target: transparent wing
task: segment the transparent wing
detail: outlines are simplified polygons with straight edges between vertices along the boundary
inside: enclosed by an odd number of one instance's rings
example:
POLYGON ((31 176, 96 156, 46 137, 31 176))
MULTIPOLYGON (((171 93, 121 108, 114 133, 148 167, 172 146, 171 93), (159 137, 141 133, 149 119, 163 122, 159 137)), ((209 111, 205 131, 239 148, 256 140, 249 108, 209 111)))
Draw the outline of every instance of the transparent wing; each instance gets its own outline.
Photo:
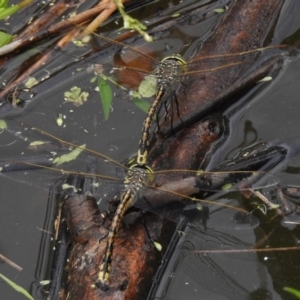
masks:
POLYGON ((86 148, 85 145, 77 146, 61 140, 35 128, 30 127, 12 120, 6 120, 6 126, 1 135, 1 139, 2 145, 6 145, 3 149, 0 163, 1 175, 16 181, 47 190, 61 177, 63 181, 69 175, 84 176, 93 180, 95 186, 98 186, 102 193, 107 193, 108 190, 113 190, 112 185, 122 186, 123 179, 126 173, 126 167, 109 157, 86 148), (105 192, 103 187, 107 187, 105 192))
POLYGON ((278 178, 271 174, 263 172, 230 172, 208 173, 197 174, 197 172, 182 171, 159 172, 155 174, 154 185, 150 186, 139 194, 139 198, 135 205, 143 210, 150 211, 163 216, 167 218, 178 222, 182 216, 186 216, 183 222, 188 223, 195 219, 202 222, 205 226, 210 214, 217 210, 222 210, 226 209, 232 212, 232 214, 237 213, 247 217, 249 206, 254 205, 251 209, 255 209, 255 206, 259 200, 257 196, 251 197, 254 191, 263 191, 264 194, 274 192, 279 182, 278 178), (165 183, 159 184, 157 182, 163 182, 164 179, 165 183), (242 197, 245 203, 240 202, 242 197), (247 201, 248 197, 251 201, 247 201))
MULTIPOLYGON (((48 190, 53 183, 59 181, 62 186, 58 193, 75 192, 81 192, 93 194, 97 199, 112 198, 119 194, 120 190, 124 188, 123 181, 129 169, 105 155, 68 142, 62 140, 38 129, 11 120, 7 122, 7 127, 1 135, 3 145, 12 139, 20 146, 13 149, 22 149, 19 153, 12 154, 7 146, 9 157, 3 154, 1 164, 2 170, 1 174, 14 180, 48 190), (85 184, 78 188, 64 181, 69 175, 85 177, 85 184), (29 156, 26 152, 38 151, 39 155, 29 156)), ((272 188, 278 184, 278 179, 271 174, 253 171, 229 172, 209 172, 182 170, 163 170, 150 173, 148 182, 137 196, 136 206, 144 210, 152 211, 170 219, 177 221, 184 206, 188 204, 200 204, 196 208, 201 214, 205 214, 204 206, 228 207, 238 211, 246 211, 223 201, 205 200, 210 193, 222 191, 221 196, 233 191, 248 191, 272 188), (167 206, 163 211, 161 207, 176 201, 180 204, 172 209, 167 206), (177 216, 173 217, 174 212, 177 216)))

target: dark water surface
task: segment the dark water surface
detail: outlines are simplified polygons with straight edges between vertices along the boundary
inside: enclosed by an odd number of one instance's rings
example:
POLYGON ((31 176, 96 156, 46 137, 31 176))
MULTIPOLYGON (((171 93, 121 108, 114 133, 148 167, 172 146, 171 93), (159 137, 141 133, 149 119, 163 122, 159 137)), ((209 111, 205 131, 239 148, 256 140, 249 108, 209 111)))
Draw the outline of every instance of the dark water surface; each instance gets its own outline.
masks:
MULTIPOLYGON (((223 214, 221 219, 212 217, 207 231, 187 231, 184 247, 176 270, 170 269, 166 275, 169 279, 161 281, 170 287, 158 293, 156 299, 290 299, 281 288, 286 285, 300 288, 299 273, 299 261, 292 252, 260 256, 253 253, 241 255, 233 258, 227 254, 217 255, 208 258, 190 251, 206 248, 204 240, 213 243, 217 240, 232 246, 231 236, 234 229, 234 237, 251 245, 271 229, 249 226, 245 228, 230 227, 227 232, 224 224, 231 224, 231 217, 223 214), (279 274, 288 274, 289 270, 283 268, 293 265, 292 273, 294 280, 285 280, 280 283, 281 278, 279 274), (222 228, 228 236, 218 233, 222 228)), ((77 75, 71 76, 78 66, 74 64, 59 73, 52 79, 34 88, 35 94, 30 104, 16 117, 63 139, 80 144, 86 143, 88 147, 108 155, 121 162, 136 152, 144 115, 130 100, 126 92, 115 91, 117 96, 113 100, 110 118, 105 122, 98 93, 94 91, 89 80, 92 76, 82 72, 77 75), (78 84, 90 93, 89 100, 80 108, 64 102, 63 92, 78 84), (54 123, 59 114, 66 115, 65 128, 59 127, 54 123)), ((238 150, 256 141, 267 141, 287 144, 291 150, 291 159, 279 167, 276 174, 284 184, 299 184, 299 174, 285 171, 285 166, 300 167, 299 144, 299 129, 300 60, 296 57, 290 57, 275 80, 266 84, 264 89, 259 89, 252 97, 252 101, 231 119, 231 134, 227 143, 217 152, 213 165, 233 156, 238 150)), ((36 297, 36 286, 39 281, 44 279, 40 273, 41 263, 45 256, 41 243, 46 216, 49 212, 48 201, 48 190, 44 190, 35 185, 17 182, 0 176, 1 203, 0 212, 0 252, 22 267, 24 271, 18 272, 3 262, 0 266, 0 272, 29 291, 36 297)), ((154 43, 144 47, 153 50, 161 57, 174 53, 179 53, 188 58, 195 50, 196 45, 212 31, 220 16, 209 13, 205 19, 202 15, 192 20, 185 25, 157 35, 154 43)), ((175 1, 171 4, 167 1, 155 3, 135 12, 138 16, 149 17, 150 12, 155 19, 189 8, 211 4, 211 9, 223 7, 226 1, 175 1)), ((300 12, 299 7, 292 10, 283 9, 276 28, 272 44, 280 43, 300 29, 300 12)), ((18 155, 23 151, 17 142, 15 147, 4 147, 20 139, 12 135, 1 138, 1 157, 18 155)), ((284 225, 276 237, 286 246, 285 234, 290 233, 289 237, 294 236, 294 245, 298 243, 299 231, 295 226, 284 225)), ((0 281, 1 299, 25 299, 0 281)), ((113 20, 104 27, 105 32, 116 29, 116 25, 113 20)), ((65 62, 66 56, 62 54, 61 61, 53 62, 53 68, 65 62)), ((9 76, 9 70, 2 70, 5 78, 9 76)), ((16 65, 17 61, 12 61, 8 66, 16 65)), ((46 71, 40 71, 38 75, 42 77, 46 71)), ((140 39, 135 44, 144 44, 140 39)))

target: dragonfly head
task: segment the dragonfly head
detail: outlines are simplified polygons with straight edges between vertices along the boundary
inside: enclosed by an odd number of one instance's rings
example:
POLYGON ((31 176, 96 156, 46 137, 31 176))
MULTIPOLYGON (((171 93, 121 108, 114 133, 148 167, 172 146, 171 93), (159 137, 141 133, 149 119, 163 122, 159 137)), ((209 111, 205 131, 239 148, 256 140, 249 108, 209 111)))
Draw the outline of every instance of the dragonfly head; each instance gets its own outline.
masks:
POLYGON ((142 173, 144 172, 147 176, 147 183, 148 183, 152 182, 154 177, 154 173, 151 167, 150 167, 146 165, 141 166, 137 164, 132 164, 134 165, 131 165, 129 169, 136 172, 137 171, 142 173))
POLYGON ((167 60, 175 60, 178 64, 179 65, 183 67, 186 66, 187 63, 183 57, 179 54, 173 54, 171 55, 166 57, 162 59, 162 63, 163 62, 167 60))

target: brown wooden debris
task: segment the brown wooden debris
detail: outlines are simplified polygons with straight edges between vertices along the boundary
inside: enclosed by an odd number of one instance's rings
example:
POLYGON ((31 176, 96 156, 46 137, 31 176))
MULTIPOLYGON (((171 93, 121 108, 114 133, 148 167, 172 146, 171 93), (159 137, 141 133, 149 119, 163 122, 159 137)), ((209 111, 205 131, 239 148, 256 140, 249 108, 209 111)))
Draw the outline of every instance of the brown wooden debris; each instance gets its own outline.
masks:
MULTIPOLYGON (((110 287, 108 291, 103 291, 95 287, 98 271, 106 246, 106 236, 108 232, 109 220, 103 220, 97 207, 95 199, 81 195, 77 195, 66 200, 64 207, 64 211, 66 215, 66 220, 70 232, 72 247, 68 261, 67 269, 68 271, 67 292, 62 292, 62 297, 67 294, 70 299, 141 299, 140 296, 150 285, 149 276, 153 276, 157 259, 160 255, 148 238, 140 213, 134 212, 130 213, 125 219, 132 225, 124 226, 120 229, 115 242, 115 247, 113 255, 111 279, 110 280, 110 287)), ((145 216, 145 223, 148 229, 151 238, 157 241, 160 237, 164 222, 156 216, 145 216)))
MULTIPOLYGON (((44 53, 39 59, 24 72, 19 75, 16 79, 5 87, 0 93, 0 98, 0 102, 5 100, 5 96, 14 89, 34 72, 43 66, 46 62, 50 61, 54 52, 63 48, 75 38, 81 30, 79 26, 74 28, 74 25, 86 22, 96 15, 100 13, 97 20, 103 22, 116 10, 116 7, 111 0, 105 0, 95 7, 78 15, 62 21, 47 28, 47 23, 53 20, 53 13, 56 18, 58 13, 62 14, 68 7, 63 4, 58 4, 42 18, 37 20, 16 40, 0 49, 0 56, 8 53, 43 39, 54 35, 61 34, 67 29, 70 30, 59 40, 54 48, 44 53)), ((87 32, 92 33, 91 28, 88 27, 87 32)), ((98 27, 101 24, 97 23, 98 27)), ((127 3, 128 1, 122 1, 127 3)))

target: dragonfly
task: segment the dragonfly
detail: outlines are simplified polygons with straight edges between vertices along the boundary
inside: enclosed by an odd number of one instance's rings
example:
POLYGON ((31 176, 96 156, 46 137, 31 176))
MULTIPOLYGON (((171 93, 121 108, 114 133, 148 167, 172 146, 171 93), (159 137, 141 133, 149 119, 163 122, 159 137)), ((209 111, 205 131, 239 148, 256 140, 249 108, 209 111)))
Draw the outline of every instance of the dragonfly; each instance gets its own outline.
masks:
MULTIPOLYGON (((35 169, 39 177, 44 179, 35 183, 40 187, 41 184, 49 183, 49 180, 53 182, 53 177, 56 172, 59 176, 76 175, 85 176, 89 178, 95 178, 98 182, 100 187, 98 193, 103 193, 101 187, 105 186, 105 191, 112 189, 112 193, 118 192, 120 200, 115 214, 112 221, 107 239, 106 251, 104 255, 102 264, 99 267, 99 271, 96 286, 106 290, 109 285, 109 279, 113 254, 113 250, 114 240, 119 228, 121 220, 128 209, 134 205, 144 210, 145 206, 143 201, 148 194, 149 190, 159 192, 163 195, 170 195, 172 198, 189 200, 194 203, 218 205, 218 206, 244 212, 245 210, 237 206, 222 202, 217 202, 211 203, 211 201, 194 197, 195 189, 190 195, 182 194, 174 189, 171 189, 169 184, 157 186, 157 182, 165 180, 166 176, 170 178, 170 184, 174 180, 182 179, 195 187, 195 183, 199 190, 213 192, 218 191, 226 186, 230 191, 248 189, 250 185, 253 190, 275 186, 279 183, 276 177, 268 173, 252 171, 234 172, 204 172, 197 170, 193 171, 189 170, 153 170, 149 167, 144 168, 135 164, 127 166, 122 164, 106 155, 84 147, 63 140, 36 128, 26 125, 15 124, 16 122, 6 120, 9 128, 18 128, 17 131, 22 133, 20 137, 26 134, 26 143, 38 139, 38 143, 30 144, 35 147, 49 141, 60 147, 62 152, 66 152, 64 147, 70 147, 80 155, 91 155, 96 157, 100 168, 106 170, 106 174, 91 174, 60 169, 60 164, 69 160, 65 155, 57 157, 54 162, 54 166, 43 166, 36 163, 31 163, 23 161, 19 159, 10 159, 7 163, 1 165, 2 174, 16 180, 15 172, 8 172, 12 170, 21 172, 21 180, 28 184, 32 184, 31 177, 26 178, 26 172, 20 170, 25 167, 31 169, 35 169), (243 185, 239 184, 243 181, 243 185)), ((157 209, 148 205, 147 210, 157 213, 157 209)), ((8 133, 12 132, 7 128, 8 133)))

